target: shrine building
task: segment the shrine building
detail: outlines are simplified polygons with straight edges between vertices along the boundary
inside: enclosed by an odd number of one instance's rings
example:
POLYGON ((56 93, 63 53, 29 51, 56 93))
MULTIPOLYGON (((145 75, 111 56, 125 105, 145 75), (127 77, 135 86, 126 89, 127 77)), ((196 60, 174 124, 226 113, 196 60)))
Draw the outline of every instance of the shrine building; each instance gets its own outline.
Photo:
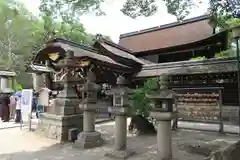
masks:
POLYGON ((216 29, 211 26, 211 17, 208 15, 201 16, 177 22, 138 31, 129 33, 121 34, 120 39, 118 44, 111 41, 107 40, 99 36, 93 46, 88 46, 69 41, 61 38, 56 38, 48 42, 46 46, 34 57, 31 64, 28 68, 29 72, 35 73, 35 79, 41 79, 43 74, 48 87, 53 90, 57 88, 58 81, 60 81, 64 74, 58 66, 64 58, 66 52, 70 50, 74 52, 74 60, 79 67, 74 71, 79 72, 80 76, 85 76, 87 70, 91 69, 96 75, 96 83, 101 83, 116 84, 117 75, 122 75, 132 80, 132 86, 141 83, 145 79, 151 77, 155 77, 168 74, 169 78, 170 88, 193 87, 224 87, 222 94, 223 104, 229 117, 236 113, 238 101, 237 84, 237 67, 235 58, 223 58, 219 59, 215 58, 215 54, 228 49, 228 30, 224 30, 216 33, 216 29), (189 59, 201 56, 205 56, 207 60, 194 61, 189 59))

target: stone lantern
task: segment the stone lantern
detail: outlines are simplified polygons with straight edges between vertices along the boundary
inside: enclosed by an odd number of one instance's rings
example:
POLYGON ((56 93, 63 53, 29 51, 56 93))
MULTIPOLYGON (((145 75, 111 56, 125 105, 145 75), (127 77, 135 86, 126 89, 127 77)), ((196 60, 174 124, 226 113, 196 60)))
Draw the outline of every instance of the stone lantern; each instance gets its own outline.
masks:
POLYGON ((78 106, 80 102, 76 92, 73 87, 76 84, 80 82, 73 74, 75 68, 80 68, 80 66, 75 63, 74 56, 74 52, 69 50, 65 52, 66 56, 62 61, 55 65, 56 67, 60 68, 64 71, 65 75, 61 83, 64 85, 63 90, 60 91, 56 98, 52 100, 52 104, 47 112, 41 114, 39 123, 37 129, 38 133, 52 139, 55 139, 61 141, 65 141, 74 140, 74 136, 71 135, 73 130, 75 130, 75 135, 78 132, 82 131, 82 120, 83 116, 78 106))
POLYGON ((126 84, 126 80, 123 76, 119 76, 117 79, 117 88, 113 88, 108 94, 113 96, 113 108, 112 112, 115 116, 115 144, 114 148, 110 153, 106 153, 105 157, 106 156, 111 158, 124 159, 128 158, 130 156, 134 153, 132 150, 127 149, 127 116, 129 112, 129 105, 128 96, 131 91, 130 89, 124 86, 126 84))
POLYGON ((93 72, 89 71, 87 75, 87 79, 86 83, 83 84, 79 91, 83 93, 86 93, 86 97, 84 97, 82 102, 81 102, 79 106, 82 111, 83 109, 83 132, 81 132, 79 136, 77 141, 75 141, 75 147, 78 147, 86 149, 91 148, 98 147, 102 145, 103 144, 103 140, 100 132, 95 131, 95 114, 97 107, 97 93, 100 88, 100 86, 95 83, 94 84, 95 78, 95 76, 93 72))
POLYGON ((171 159, 172 157, 172 146, 171 125, 171 120, 176 117, 176 113, 174 112, 173 111, 173 91, 172 91, 167 88, 167 76, 161 76, 160 79, 161 87, 159 92, 157 93, 150 93, 146 95, 152 102, 154 106, 154 109, 150 112, 150 116, 155 119, 156 119, 157 123, 157 145, 158 153, 157 158, 158 160, 162 160, 171 159))

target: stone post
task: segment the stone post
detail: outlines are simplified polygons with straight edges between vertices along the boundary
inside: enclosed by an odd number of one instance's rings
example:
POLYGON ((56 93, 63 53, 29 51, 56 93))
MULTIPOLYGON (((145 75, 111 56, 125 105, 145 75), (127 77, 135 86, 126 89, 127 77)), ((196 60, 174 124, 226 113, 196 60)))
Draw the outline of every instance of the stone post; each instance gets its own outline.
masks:
POLYGON ((111 93, 113 96, 113 113, 115 116, 115 141, 114 148, 110 153, 106 153, 105 156, 112 158, 123 159, 125 159, 129 157, 135 153, 133 150, 127 149, 127 115, 129 111, 128 100, 128 93, 131 91, 126 87, 123 86, 126 84, 126 81, 124 77, 123 76, 119 76, 117 79, 118 88, 112 89, 111 93))
POLYGON ((80 91, 83 92, 87 93, 87 95, 79 106, 81 110, 83 110, 84 119, 83 126, 83 132, 81 132, 79 136, 77 141, 75 141, 74 147, 78 148, 82 148, 87 149, 101 146, 103 143, 104 142, 102 138, 101 133, 95 130, 95 114, 97 107, 97 91, 98 91, 100 87, 96 84, 94 83, 95 79, 95 76, 93 72, 89 71, 87 75, 87 82, 81 87, 80 91))
POLYGON ((83 126, 83 116, 78 106, 80 101, 73 87, 74 84, 78 83, 78 82, 72 73, 72 69, 79 67, 74 60, 74 52, 70 51, 66 51, 66 56, 62 64, 57 64, 56 67, 63 68, 66 74, 62 82, 64 86, 63 90, 59 92, 56 99, 54 99, 53 105, 49 107, 49 112, 40 114, 40 122, 38 125, 38 132, 42 133, 45 137, 59 140, 60 141, 73 141, 77 138, 77 134, 81 131, 83 126))
POLYGON ((14 90, 15 88, 15 77, 12 77, 11 80, 12 89, 14 90))
POLYGON ((155 119, 156 119, 157 127, 157 152, 158 152, 157 156, 157 160, 168 160, 172 159, 172 146, 171 125, 171 121, 175 116, 176 118, 176 114, 177 113, 173 112, 173 93, 172 91, 168 89, 167 82, 167 77, 163 76, 160 79, 161 88, 159 93, 152 93, 147 95, 147 96, 155 105, 155 106, 154 110, 150 112, 150 116, 155 119))
POLYGON ((7 88, 9 88, 9 78, 6 76, 2 76, 1 79, 1 89, 2 91, 6 89, 7 88))
POLYGON ((33 88, 35 91, 39 91, 41 88, 45 87, 44 84, 43 76, 39 73, 32 73, 33 83, 33 88))
POLYGON ((151 113, 150 111, 150 116, 155 119, 156 119, 157 127, 157 160, 168 160, 172 159, 172 143, 171 124, 171 120, 175 117, 175 113, 168 112, 164 112, 152 111, 151 113))

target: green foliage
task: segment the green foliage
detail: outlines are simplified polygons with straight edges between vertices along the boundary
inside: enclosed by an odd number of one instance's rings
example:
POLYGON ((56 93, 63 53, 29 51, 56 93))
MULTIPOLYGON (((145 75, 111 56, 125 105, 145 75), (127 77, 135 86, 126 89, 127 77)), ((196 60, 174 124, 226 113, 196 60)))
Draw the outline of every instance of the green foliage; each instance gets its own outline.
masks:
MULTIPOLYGON (((31 77, 31 75, 25 73, 25 66, 29 63, 31 58, 38 52, 47 41, 54 37, 60 37, 68 39, 78 43, 83 43, 91 45, 93 43, 94 35, 86 33, 84 26, 79 22, 79 16, 74 14, 71 10, 72 14, 71 16, 69 11, 65 10, 66 12, 61 11, 60 18, 57 13, 57 6, 53 6, 50 8, 44 9, 44 5, 50 6, 46 4, 41 5, 41 11, 40 18, 34 17, 21 3, 17 3, 17 0, 5 0, 0 2, 0 58, 0 70, 7 70, 14 71, 18 74, 18 78, 19 82, 25 86, 30 86, 28 81, 31 77), (59 22, 59 18, 63 20, 59 22)), ((93 4, 93 0, 92 2, 88 1, 83 4, 93 4)), ((56 0, 49 3, 52 4, 56 2, 56 0)), ((82 6, 79 3, 78 6, 82 6)), ((85 10, 87 7, 85 5, 85 10)))
POLYGON ((226 27, 230 27, 239 26, 240 24, 240 19, 238 18, 229 18, 231 19, 227 19, 226 23, 228 26, 226 27))
POLYGON ((149 116, 149 112, 152 108, 152 107, 149 100, 146 96, 146 94, 152 91, 155 91, 159 89, 160 88, 159 79, 160 78, 150 78, 152 79, 148 79, 144 82, 143 86, 140 86, 135 89, 134 89, 133 93, 130 97, 132 101, 132 108, 134 113, 140 115, 144 115, 142 116, 147 117, 149 116))
POLYGON ((189 59, 195 61, 201 60, 205 60, 208 59, 204 56, 198 56, 200 57, 196 57, 189 59))
POLYGON ((222 52, 216 54, 215 57, 216 58, 223 58, 236 57, 236 53, 234 49, 230 48, 230 49, 224 51, 220 51, 222 52))
POLYGON ((21 84, 17 83, 16 82, 14 89, 15 91, 19 91, 23 90, 23 86, 21 84))
MULTIPOLYGON (((151 16, 158 11, 158 5, 164 2, 166 7, 169 14, 174 15, 177 19, 179 21, 183 20, 186 16, 188 16, 191 10, 195 7, 199 6, 202 2, 202 0, 126 0, 121 10, 124 14, 132 18, 136 18, 140 16, 144 16, 146 17, 151 16)), ((94 12, 98 15, 105 15, 104 11, 101 10, 101 4, 107 0, 67 0, 69 1, 63 0, 41 0, 41 9, 47 11, 49 14, 54 13, 59 16, 60 15, 63 17, 62 15, 69 17, 69 15, 77 14, 80 15, 87 12, 94 12)), ((226 18, 228 19, 233 13, 231 6, 226 0, 209 0, 209 10, 211 14, 215 15, 220 15, 218 24, 221 26, 224 21, 222 21, 226 18)))
POLYGON ((23 87, 20 83, 18 83, 15 78, 14 81, 13 78, 10 82, 9 80, 9 87, 13 89, 15 91, 20 91, 24 88, 23 87), (11 85, 14 84, 14 87, 11 85), (11 81, 13 80, 14 82, 11 81))

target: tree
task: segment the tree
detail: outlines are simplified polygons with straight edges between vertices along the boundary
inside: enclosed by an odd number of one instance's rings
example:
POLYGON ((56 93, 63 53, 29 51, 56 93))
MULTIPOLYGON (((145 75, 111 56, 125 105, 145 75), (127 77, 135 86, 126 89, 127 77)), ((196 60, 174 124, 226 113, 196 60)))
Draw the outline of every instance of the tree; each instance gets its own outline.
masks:
POLYGON ((143 85, 139 86, 135 89, 134 88, 133 93, 130 97, 132 101, 132 105, 131 108, 132 108, 134 113, 138 115, 141 115, 146 118, 149 116, 149 112, 152 108, 152 106, 149 99, 146 96, 147 93, 151 93, 150 92, 159 90, 160 86, 159 82, 159 78, 150 78, 145 81, 143 85))
POLYGON ((27 63, 31 57, 35 55, 44 44, 54 36, 62 37, 76 42, 81 43, 92 44, 92 40, 94 36, 85 32, 85 29, 81 23, 70 18, 69 19, 65 18, 68 23, 58 21, 47 15, 46 12, 41 14, 41 18, 34 17, 22 4, 18 3, 14 0, 6 0, 0 2, 0 29, 0 70, 8 70, 17 72, 18 76, 18 80, 26 87, 30 87, 28 79, 31 77, 25 72, 27 63))
POLYGON ((24 59, 25 58, 31 53, 28 52, 32 50, 29 47, 32 41, 32 30, 30 21, 29 17, 25 17, 25 15, 29 13, 23 7, 23 6, 12 3, 12 1, 5 1, 5 3, 0 3, 0 15, 1 13, 0 22, 0 53, 1 51, 0 60, 0 68, 6 70, 11 70, 20 71, 25 66, 23 65, 24 59))
MULTIPOLYGON (((121 10, 124 14, 132 18, 136 18, 140 16, 144 16, 148 17, 156 13, 158 9, 158 4, 164 2, 167 8, 168 13, 175 16, 179 22, 182 20, 190 13, 190 10, 199 5, 203 0, 126 0, 126 1, 121 10)), ((88 12, 94 12, 98 15, 105 14, 101 9, 100 4, 106 0, 91 0, 87 1, 79 0, 41 0, 41 7, 50 10, 52 10, 59 15, 70 13, 69 10, 73 13, 82 14, 88 12), (66 5, 68 7, 66 10, 66 5)), ((240 6, 239 2, 235 0, 209 0, 209 11, 215 14, 215 13, 227 15, 231 14, 240 15, 238 10, 240 6)))

